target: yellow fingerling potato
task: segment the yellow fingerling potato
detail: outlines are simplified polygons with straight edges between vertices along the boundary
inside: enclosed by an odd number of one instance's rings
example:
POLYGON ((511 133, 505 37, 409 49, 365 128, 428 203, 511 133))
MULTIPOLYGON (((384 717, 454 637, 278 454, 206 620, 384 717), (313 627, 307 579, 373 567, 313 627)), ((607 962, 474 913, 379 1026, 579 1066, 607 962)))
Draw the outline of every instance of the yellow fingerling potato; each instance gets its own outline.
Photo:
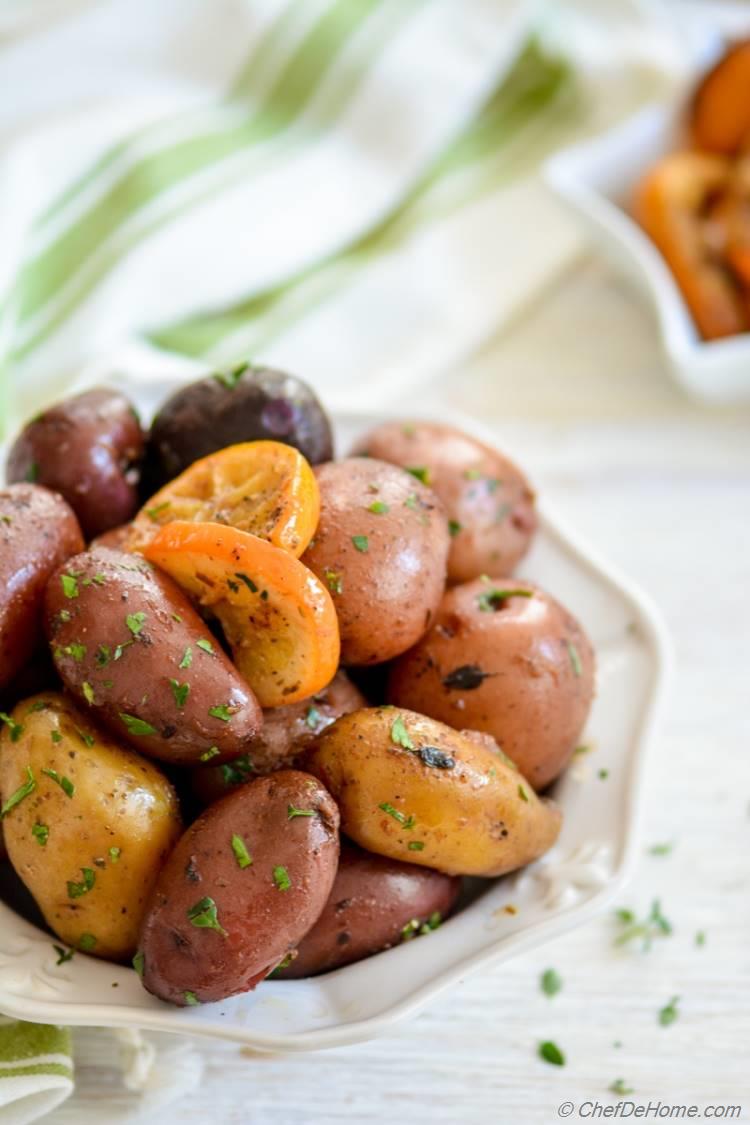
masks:
POLYGON ((527 864, 547 851, 557 839, 562 817, 555 804, 540 798, 508 759, 443 724, 402 708, 381 707, 355 711, 340 718, 322 734, 304 760, 304 768, 319 778, 336 799, 341 812, 341 831, 367 850, 392 858, 426 866, 449 874, 499 876, 527 864))
POLYGON ((4 834, 10 862, 35 899, 50 927, 64 942, 87 953, 113 960, 129 960, 135 950, 146 903, 160 868, 182 832, 177 800, 171 786, 157 767, 95 728, 65 695, 47 692, 19 703, 7 718, 0 739, 0 788, 4 834))

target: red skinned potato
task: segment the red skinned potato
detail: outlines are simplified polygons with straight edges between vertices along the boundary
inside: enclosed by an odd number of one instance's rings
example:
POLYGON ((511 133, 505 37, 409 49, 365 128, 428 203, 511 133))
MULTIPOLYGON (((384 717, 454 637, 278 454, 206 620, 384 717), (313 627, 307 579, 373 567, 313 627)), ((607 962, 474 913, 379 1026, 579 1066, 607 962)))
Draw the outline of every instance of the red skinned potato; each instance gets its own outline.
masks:
POLYGON ((390 660, 414 644, 428 627, 445 587, 449 538, 443 507, 432 491, 401 469, 370 458, 353 458, 319 465, 315 470, 320 490, 321 512, 317 533, 301 560, 327 585, 337 611, 341 638, 341 662, 346 665, 372 665, 390 660))
POLYGON ((93 716, 144 754, 175 764, 196 765, 205 760, 227 761, 243 753, 262 729, 262 713, 254 696, 178 586, 139 556, 99 547, 72 558, 51 577, 46 594, 45 625, 55 665, 66 687, 93 716))
POLYGON ((534 584, 514 578, 484 579, 451 588, 446 594, 431 629, 413 649, 394 664, 390 674, 388 698, 391 703, 416 710, 455 727, 466 727, 492 735, 504 752, 538 791, 560 774, 569 761, 588 716, 594 692, 594 655, 590 641, 576 619, 558 602, 534 584))
POLYGON ((139 463, 143 454, 144 440, 137 414, 128 399, 119 392, 106 388, 96 388, 55 404, 28 423, 12 446, 7 461, 8 481, 35 481, 60 493, 75 511, 86 537, 91 538, 130 519, 138 508, 139 463))
POLYGON ((486 573, 510 573, 527 552, 537 525, 533 491, 522 472, 505 456, 471 436, 451 426, 427 422, 389 422, 379 426, 358 441, 353 452, 363 454, 418 472, 443 503, 449 522, 451 541, 448 563, 448 577, 451 582, 467 581, 486 573))
POLYGON ((218 799, 237 786, 262 775, 293 766, 295 758, 325 729, 340 716, 365 706, 365 699, 343 671, 339 671, 326 689, 310 699, 294 704, 265 710, 263 714, 263 730, 253 743, 251 750, 230 762, 215 766, 205 766, 191 772, 191 783, 194 794, 206 805, 218 799))
POLYGON ((430 869, 377 856, 342 840, 339 867, 329 899, 319 919, 298 946, 296 957, 276 976, 297 979, 331 971, 364 958, 437 927, 449 914, 460 891, 461 880, 430 869))
POLYGON ((211 806, 185 833, 161 871, 144 922, 136 964, 148 992, 181 1006, 215 1001, 255 988, 298 944, 319 918, 333 885, 338 859, 338 811, 330 795, 315 778, 297 771, 283 771, 247 784, 211 806))
POLYGON ((69 506, 60 496, 34 484, 14 484, 0 490, 0 689, 10 683, 22 670, 43 638, 42 617, 45 587, 52 572, 69 557, 81 551, 84 545, 78 521, 69 506))

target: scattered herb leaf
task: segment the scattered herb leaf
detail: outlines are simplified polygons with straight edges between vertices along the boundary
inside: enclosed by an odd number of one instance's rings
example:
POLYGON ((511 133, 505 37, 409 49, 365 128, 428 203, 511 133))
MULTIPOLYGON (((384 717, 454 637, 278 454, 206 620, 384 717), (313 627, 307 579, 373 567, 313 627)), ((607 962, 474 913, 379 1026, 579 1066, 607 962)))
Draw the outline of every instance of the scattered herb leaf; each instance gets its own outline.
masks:
POLYGON ((679 996, 673 996, 670 1000, 659 1012, 658 1017, 659 1024, 662 1026, 669 1026, 678 1018, 679 1012, 677 1006, 679 1000, 679 996))
POLYGON ((45 847, 49 837, 49 828, 47 825, 37 822, 32 826, 31 833, 33 837, 41 847, 45 847))
POLYGON ((275 866, 273 870, 273 879, 278 890, 283 891, 290 889, 292 885, 291 880, 285 867, 283 866, 275 866))
POLYGON ((187 682, 180 684, 175 678, 170 678, 169 682, 176 704, 179 709, 184 709, 186 703, 190 692, 190 686, 187 682))
POLYGON ((410 737, 402 717, 399 715, 394 720, 391 726, 390 736, 393 743, 407 750, 414 750, 414 744, 410 737))
POLYGON ((219 705, 209 708, 208 712, 209 716, 216 718, 224 722, 229 722, 232 717, 232 713, 226 704, 219 705))
POLYGON ((563 986, 563 982, 561 977, 556 970, 549 968, 541 975, 540 982, 542 991, 550 998, 560 992, 563 986))
POLYGON ((158 734, 158 730, 149 723, 135 716, 125 713, 119 713, 119 717, 130 734, 134 736, 150 736, 158 734))
POLYGON ((8 813, 35 790, 36 783, 31 766, 26 765, 26 770, 27 780, 20 786, 15 791, 4 803, 0 809, 0 819, 4 818, 8 813))
POLYGON ((565 1066, 565 1056, 558 1046, 553 1041, 545 1041, 539 1044, 538 1053, 540 1058, 552 1065, 561 1066, 565 1066))
POLYGON ((202 899, 187 911, 187 915, 192 924, 199 928, 205 928, 213 930, 224 936, 228 935, 219 922, 216 904, 213 898, 207 896, 202 899))
POLYGON ((253 861, 243 839, 238 834, 233 834, 231 841, 231 845, 235 858, 240 869, 244 869, 252 864, 253 861))

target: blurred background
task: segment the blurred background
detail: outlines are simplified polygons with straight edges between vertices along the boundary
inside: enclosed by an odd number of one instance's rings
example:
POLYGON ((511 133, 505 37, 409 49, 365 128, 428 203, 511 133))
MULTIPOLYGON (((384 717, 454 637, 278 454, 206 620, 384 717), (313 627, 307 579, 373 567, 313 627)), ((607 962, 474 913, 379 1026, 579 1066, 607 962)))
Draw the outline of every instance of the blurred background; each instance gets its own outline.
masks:
MULTIPOLYGON (((674 932, 648 953, 614 948, 612 918, 598 919, 544 949, 465 981, 416 1019, 373 1043, 300 1058, 262 1058, 228 1045, 183 1044, 178 1110, 185 1122, 375 1121, 397 1114, 413 1121, 552 1121, 563 1101, 615 1103, 618 1081, 639 1101, 750 1104, 747 1074, 750 779, 747 711, 750 538, 750 353, 741 324, 731 340, 707 344, 670 281, 660 310, 651 285, 551 189, 545 163, 557 153, 621 127, 653 102, 673 121, 677 146, 696 80, 732 39, 750 35, 750 4, 695 0, 561 0, 538 4, 482 0, 0 0, 0 380, 0 417, 6 438, 17 422, 80 383, 190 374, 248 358, 279 366, 312 383, 332 410, 438 406, 480 417, 533 478, 544 503, 651 594, 671 632, 677 668, 650 766, 640 861, 624 907, 643 913, 659 898, 674 932), (536 1057, 536 1043, 549 1037, 565 1047, 566 1068, 548 1067, 536 1057), (552 1001, 539 989, 539 975, 552 965, 564 977, 564 991, 552 1001), (665 1028, 656 1013, 678 995, 680 1018, 665 1028)), ((159 1091, 144 1106, 119 1083, 114 1046, 93 1030, 76 1032, 77 1091, 48 1121, 157 1119, 159 1091)), ((750 105, 750 86, 739 86, 735 104, 750 105)), ((700 272, 708 260, 707 241, 692 265, 700 272)), ((653 269, 670 277, 651 247, 653 269)))

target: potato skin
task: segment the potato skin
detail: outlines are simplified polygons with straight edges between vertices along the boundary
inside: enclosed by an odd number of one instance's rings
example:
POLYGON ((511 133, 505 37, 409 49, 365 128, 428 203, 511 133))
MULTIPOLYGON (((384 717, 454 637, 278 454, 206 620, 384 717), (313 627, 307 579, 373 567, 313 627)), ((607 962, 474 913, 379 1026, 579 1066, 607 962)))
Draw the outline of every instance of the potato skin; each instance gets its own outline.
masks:
POLYGON ((42 619, 44 592, 49 576, 66 559, 82 550, 84 545, 80 527, 72 510, 60 496, 34 484, 14 484, 0 490, 0 689, 11 682, 24 667, 43 638, 42 619))
POLYGON ((521 470, 504 455, 452 426, 427 422, 389 422, 379 426, 358 441, 353 451, 404 467, 422 467, 428 471, 427 482, 442 502, 451 526, 451 539, 448 563, 449 582, 463 582, 487 573, 510 573, 528 550, 537 526, 533 491, 521 470))
POLYGON ((195 461, 227 446, 255 440, 271 439, 295 446, 312 465, 333 458, 333 446, 330 422, 316 395, 306 383, 287 373, 270 368, 245 366, 207 377, 178 390, 161 406, 153 422, 147 445, 147 497, 174 478, 195 461))
POLYGON ((433 493, 411 475, 396 467, 370 458, 353 458, 316 467, 321 499, 321 516, 315 538, 301 560, 329 587, 339 618, 342 664, 369 665, 388 661, 413 645, 428 627, 445 587, 449 536, 442 506, 433 493), (375 513, 372 505, 383 505, 385 510, 375 513))
POLYGON ((594 692, 595 661, 592 646, 578 621, 558 602, 534 584, 514 578, 479 580, 452 588, 446 594, 431 629, 412 650, 395 663, 390 674, 387 700, 397 705, 411 707, 450 725, 467 727, 490 734, 538 791, 550 783, 567 765, 588 716, 594 692), (495 609, 488 603, 493 591, 520 590, 531 592, 533 597, 520 596, 499 600, 495 609))
POLYGON ((287 967, 274 974, 282 978, 297 979, 331 971, 379 952, 405 940, 404 928, 414 921, 424 923, 438 914, 438 923, 447 917, 460 891, 461 880, 426 868, 377 856, 342 840, 338 871, 327 903, 317 922, 299 944, 296 956, 287 967))
POLYGON ((45 624, 53 659, 64 684, 93 716, 144 754, 177 764, 198 765, 202 756, 216 747, 215 762, 227 761, 245 751, 262 727, 262 714, 256 699, 178 586, 138 556, 99 547, 72 558, 52 576, 46 591, 45 624), (208 713, 215 708, 227 708, 228 719, 208 713), (211 645, 212 652, 200 647, 199 640, 211 645), (135 726, 122 715, 140 720, 135 726))
POLYGON ((217 766, 204 766, 191 772, 192 789, 204 805, 208 805, 236 787, 258 776, 293 767, 295 760, 318 735, 341 715, 365 706, 365 699, 343 671, 339 671, 326 689, 309 699, 285 706, 263 710, 263 730, 253 743, 251 750, 229 763, 217 766))
POLYGON ((130 401, 119 392, 108 388, 96 388, 57 403, 27 424, 11 448, 7 463, 7 477, 9 481, 33 480, 60 493, 75 511, 86 537, 91 538, 130 519, 138 508, 139 463, 143 454, 144 440, 138 417, 130 401))
POLYGON ((302 759, 303 766, 322 781, 339 805, 342 831, 362 847, 377 854, 455 875, 499 876, 527 864, 545 852, 556 840, 562 816, 554 804, 540 799, 508 760, 442 724, 405 709, 381 707, 348 713, 327 729, 302 759), (405 729, 414 749, 396 744, 397 719, 405 729))
POLYGON ((143 984, 152 994, 181 1006, 191 1003, 191 993, 199 1003, 213 1001, 253 989, 298 943, 319 917, 332 887, 338 860, 338 813, 334 801, 316 779, 298 771, 282 771, 241 787, 207 809, 187 830, 160 873, 143 926, 140 945, 144 958, 143 984), (190 918, 197 905, 216 907, 215 927, 197 926, 190 918), (241 868, 231 842, 237 836, 244 844, 253 862, 241 868), (290 808, 314 811, 314 815, 289 817, 290 808))
POLYGON ((92 725, 89 718, 61 693, 46 692, 21 702, 11 716, 22 729, 14 741, 9 727, 0 736, 0 790, 5 801, 28 780, 27 766, 32 772, 36 788, 8 812, 3 820, 6 844, 14 869, 33 895, 53 931, 65 942, 105 959, 126 960, 133 956, 147 899, 159 869, 181 833, 178 802, 170 784, 157 768, 92 725), (53 771, 72 785, 71 796, 44 770, 53 771), (84 933, 97 938, 94 947, 79 944, 84 933), (85 870, 94 875, 93 886, 85 892, 85 870), (48 832, 45 844, 39 840, 42 827, 48 832))

